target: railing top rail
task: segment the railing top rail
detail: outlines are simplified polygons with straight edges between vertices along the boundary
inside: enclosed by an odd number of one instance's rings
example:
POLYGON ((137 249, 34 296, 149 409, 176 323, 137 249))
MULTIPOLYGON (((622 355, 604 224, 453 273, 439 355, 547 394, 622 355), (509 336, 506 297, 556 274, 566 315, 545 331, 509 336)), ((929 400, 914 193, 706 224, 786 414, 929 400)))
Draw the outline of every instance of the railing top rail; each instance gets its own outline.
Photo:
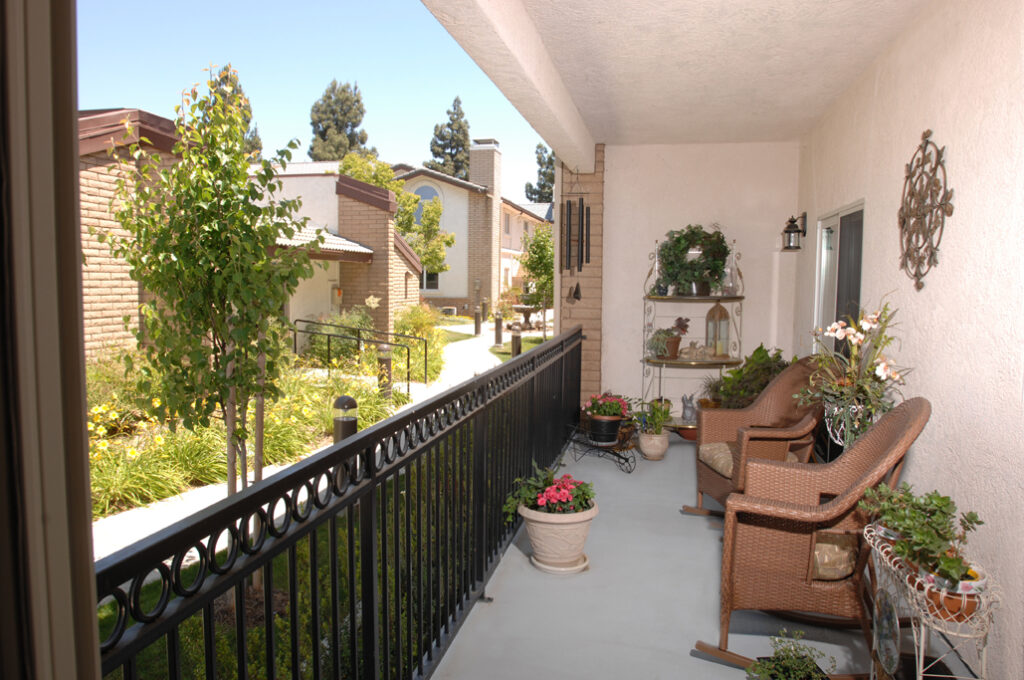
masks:
MULTIPOLYGON (((369 329, 332 323, 306 319, 294 319, 293 324, 303 323, 313 325, 326 326, 351 330, 356 330, 364 333, 407 338, 425 342, 426 338, 409 334, 405 334, 391 331, 384 331, 371 328, 369 329)), ((298 332, 310 332, 301 330, 298 332)))
MULTIPOLYGON (((367 338, 361 338, 356 336, 352 336, 313 330, 300 329, 296 328, 294 332, 301 333, 313 336, 320 336, 350 340, 368 342, 367 338)), ((388 342, 387 344, 393 347, 401 347, 410 350, 411 346, 406 344, 395 342, 388 342)), ((415 338, 415 336, 405 336, 415 339, 422 340, 422 338, 415 338)))
POLYGON ((348 477, 345 493, 357 496, 362 485, 390 472, 412 453, 529 375, 531 368, 535 370, 566 353, 582 342, 582 329, 577 326, 511 360, 468 380, 426 401, 374 425, 253 485, 96 562, 97 587, 101 594, 138 575, 139 566, 150 565, 184 551, 228 525, 249 517, 257 507, 274 504, 285 494, 307 485, 311 479, 337 474, 339 465, 344 465, 348 477), (410 449, 400 453, 394 452, 390 461, 381 447, 393 446, 397 449, 403 436, 410 449), (361 456, 359 469, 353 465, 356 456, 361 456), (378 453, 383 459, 384 465, 377 463, 378 453))

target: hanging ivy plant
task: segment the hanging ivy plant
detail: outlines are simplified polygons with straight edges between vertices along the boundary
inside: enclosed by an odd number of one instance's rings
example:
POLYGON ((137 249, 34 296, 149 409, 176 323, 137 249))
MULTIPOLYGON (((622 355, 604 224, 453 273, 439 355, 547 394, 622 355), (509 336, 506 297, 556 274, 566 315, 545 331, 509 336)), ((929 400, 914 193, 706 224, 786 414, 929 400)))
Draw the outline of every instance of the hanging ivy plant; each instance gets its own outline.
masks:
POLYGON ((730 250, 724 235, 717 229, 708 231, 699 225, 687 225, 686 229, 669 231, 664 242, 659 246, 659 261, 660 265, 658 282, 666 286, 673 284, 683 289, 694 283, 707 283, 713 290, 721 286, 726 261, 730 250), (690 250, 699 250, 701 254, 689 257, 690 250))

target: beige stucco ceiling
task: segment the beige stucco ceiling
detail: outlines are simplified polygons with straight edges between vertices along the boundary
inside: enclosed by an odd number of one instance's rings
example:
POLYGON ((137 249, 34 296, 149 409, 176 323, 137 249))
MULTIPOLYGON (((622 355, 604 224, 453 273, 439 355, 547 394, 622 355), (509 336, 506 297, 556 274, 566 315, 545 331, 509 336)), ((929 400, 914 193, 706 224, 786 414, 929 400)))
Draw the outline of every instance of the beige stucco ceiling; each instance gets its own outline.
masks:
POLYGON ((543 0, 422 0, 430 10, 565 161, 584 170, 593 163, 592 143, 626 144, 775 141, 793 139, 803 133, 918 14, 928 11, 928 0, 587 0, 583 2, 543 0))

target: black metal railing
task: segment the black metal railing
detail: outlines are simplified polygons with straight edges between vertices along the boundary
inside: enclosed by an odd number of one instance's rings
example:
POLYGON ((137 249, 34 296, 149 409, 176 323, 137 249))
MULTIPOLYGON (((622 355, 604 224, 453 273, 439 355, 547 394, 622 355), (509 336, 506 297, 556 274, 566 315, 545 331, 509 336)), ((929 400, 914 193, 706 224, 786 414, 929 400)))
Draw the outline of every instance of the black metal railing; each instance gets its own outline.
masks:
MULTIPOLYGON (((293 350, 297 355, 299 351, 298 337, 301 332, 311 335, 325 335, 345 338, 356 341, 356 353, 362 353, 364 342, 371 342, 375 344, 383 342, 389 345, 405 348, 407 361, 407 382, 409 370, 410 350, 409 343, 423 344, 423 367, 424 383, 428 375, 428 359, 429 351, 427 338, 401 333, 362 328, 307 319, 296 319, 294 323, 293 340, 293 350), (328 327, 329 331, 319 330, 328 327), (312 331, 309 327, 315 327, 312 331)), ((328 343, 327 362, 329 366, 332 356, 328 343)))
MULTIPOLYGON (((334 366, 333 357, 332 340, 339 349, 339 356, 344 355, 344 343, 355 341, 359 343, 357 352, 361 353, 364 340, 358 336, 301 329, 296 328, 293 332, 295 337, 294 346, 297 355, 298 339, 299 334, 309 335, 310 340, 320 337, 325 338, 326 352, 323 364, 329 375, 334 366)), ((402 344, 388 343, 389 352, 398 347, 405 350, 405 371, 406 393, 411 396, 411 349, 408 345, 402 344)), ((386 379, 391 382, 391 369, 377 368, 382 372, 386 372, 386 379)), ((384 380, 385 376, 378 375, 378 380, 384 380)), ((426 371, 427 364, 425 359, 424 370, 426 371)))
POLYGON ((549 466, 565 447, 567 426, 578 418, 582 334, 578 327, 494 369, 360 433, 96 563, 103 674, 122 678, 420 678, 429 676, 479 595, 516 527, 506 523, 500 509, 515 477, 529 474, 532 460, 549 466))

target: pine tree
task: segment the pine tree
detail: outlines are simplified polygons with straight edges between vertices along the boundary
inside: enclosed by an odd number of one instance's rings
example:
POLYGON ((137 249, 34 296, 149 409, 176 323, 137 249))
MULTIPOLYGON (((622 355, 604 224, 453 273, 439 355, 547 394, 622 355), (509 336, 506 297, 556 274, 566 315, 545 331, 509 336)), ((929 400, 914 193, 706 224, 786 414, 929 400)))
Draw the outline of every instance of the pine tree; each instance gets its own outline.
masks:
POLYGON ((262 151, 262 142, 258 132, 258 128, 252 124, 252 112, 250 102, 239 81, 237 72, 228 65, 220 69, 214 78, 215 92, 223 98, 237 98, 237 103, 241 110, 246 127, 244 142, 244 149, 246 153, 254 156, 254 160, 260 160, 262 151))
POLYGON ((313 136, 308 152, 311 159, 315 161, 330 160, 341 160, 349 152, 364 151, 368 136, 364 130, 359 129, 365 110, 358 86, 345 83, 340 85, 333 79, 321 98, 314 103, 311 109, 311 124, 313 136))
POLYGON ((531 183, 525 184, 525 193, 529 202, 548 203, 553 201, 554 171, 554 165, 555 155, 542 143, 536 146, 536 156, 538 167, 538 182, 536 187, 531 183))
POLYGON ((425 167, 441 172, 460 179, 468 180, 469 174, 469 124, 464 115, 458 95, 453 101, 452 108, 447 111, 448 122, 434 126, 434 135, 430 143, 430 148, 434 159, 424 162, 425 167))

